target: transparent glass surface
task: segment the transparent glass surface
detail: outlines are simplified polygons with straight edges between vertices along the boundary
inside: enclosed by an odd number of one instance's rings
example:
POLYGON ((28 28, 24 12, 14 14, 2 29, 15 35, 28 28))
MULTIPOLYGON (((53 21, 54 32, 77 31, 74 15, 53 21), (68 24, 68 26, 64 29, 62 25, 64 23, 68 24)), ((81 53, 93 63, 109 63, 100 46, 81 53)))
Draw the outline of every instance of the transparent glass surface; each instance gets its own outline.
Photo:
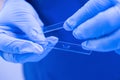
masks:
POLYGON ((44 30, 43 28, 44 33, 48 36, 55 36, 59 38, 59 40, 55 47, 52 49, 56 49, 56 50, 68 52, 77 53, 83 54, 90 55, 92 51, 88 50, 84 50, 81 45, 81 43, 84 41, 82 40, 83 41, 75 39, 72 35, 71 32, 65 31, 63 28, 63 23, 65 22, 61 22, 59 23, 44 27, 44 30))

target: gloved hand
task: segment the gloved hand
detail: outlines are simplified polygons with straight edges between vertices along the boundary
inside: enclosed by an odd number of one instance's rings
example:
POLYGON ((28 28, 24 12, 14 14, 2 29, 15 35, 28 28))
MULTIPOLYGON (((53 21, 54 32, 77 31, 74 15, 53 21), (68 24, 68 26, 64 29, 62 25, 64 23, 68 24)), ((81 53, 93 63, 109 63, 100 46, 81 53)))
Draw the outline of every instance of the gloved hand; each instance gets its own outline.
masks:
POLYGON ((4 6, 0 12, 0 52, 1 50, 0 55, 6 60, 12 62, 20 63, 29 62, 38 61, 45 57, 55 44, 57 43, 58 39, 55 37, 51 37, 45 38, 45 37, 42 31, 43 24, 41 20, 39 18, 37 14, 30 4, 23 0, 7 0, 4 6))
POLYGON ((73 31, 73 34, 75 38, 80 39, 86 39, 86 41, 82 43, 82 47, 85 49, 96 51, 106 52, 111 51, 115 51, 119 53, 120 53, 120 21, 120 0, 89 0, 86 4, 73 15, 69 18, 68 18, 64 24, 64 28, 69 31, 73 31))

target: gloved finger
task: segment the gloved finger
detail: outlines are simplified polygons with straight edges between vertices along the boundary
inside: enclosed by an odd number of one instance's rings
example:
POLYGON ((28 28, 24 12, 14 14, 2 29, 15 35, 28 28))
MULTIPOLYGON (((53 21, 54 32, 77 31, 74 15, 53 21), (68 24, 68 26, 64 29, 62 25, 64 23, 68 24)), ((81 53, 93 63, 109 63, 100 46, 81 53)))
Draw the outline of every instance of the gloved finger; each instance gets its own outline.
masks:
POLYGON ((25 18, 23 21, 20 19, 21 20, 20 22, 18 18, 18 21, 14 22, 15 26, 19 27, 28 37, 29 39, 33 41, 39 43, 37 42, 45 41, 46 40, 44 34, 43 33, 42 26, 43 28, 43 23, 39 21, 41 20, 37 21, 35 18, 35 17, 29 14, 27 15, 21 16, 25 18))
POLYGON ((119 49, 120 49, 120 43, 119 45, 120 41, 120 35, 119 37, 120 32, 120 28, 119 30, 108 36, 102 38, 91 40, 86 41, 82 43, 82 47, 85 49, 89 50, 98 51, 104 52, 113 51, 119 49))
POLYGON ((114 6, 116 7, 113 7, 99 14, 91 19, 80 25, 76 28, 73 32, 74 37, 78 39, 84 39, 93 38, 97 38, 105 35, 110 33, 114 31, 120 27, 120 20, 119 22, 120 17, 119 6, 114 6))
POLYGON ((43 53, 41 54, 35 54, 31 53, 25 54, 17 54, 3 53, 2 55, 3 59, 5 59, 7 61, 17 63, 21 63, 30 62, 34 62, 42 60, 46 55, 47 57, 47 55, 52 49, 58 41, 58 38, 52 36, 47 38, 48 44, 45 48, 43 53))
POLYGON ((0 42, 0 50, 7 53, 18 54, 23 54, 30 53, 37 54, 41 54, 42 53, 44 49, 43 50, 42 46, 38 45, 39 44, 34 43, 31 41, 24 40, 15 38, 7 35, 8 34, 2 33, 0 33, 0 39, 1 37, 0 42))
POLYGON ((115 4, 116 2, 115 1, 117 0, 89 0, 85 5, 74 14, 69 18, 65 21, 64 26, 65 29, 69 31, 73 30, 75 28, 82 23, 84 23, 84 22, 98 14, 98 13, 103 11, 109 8, 115 4))

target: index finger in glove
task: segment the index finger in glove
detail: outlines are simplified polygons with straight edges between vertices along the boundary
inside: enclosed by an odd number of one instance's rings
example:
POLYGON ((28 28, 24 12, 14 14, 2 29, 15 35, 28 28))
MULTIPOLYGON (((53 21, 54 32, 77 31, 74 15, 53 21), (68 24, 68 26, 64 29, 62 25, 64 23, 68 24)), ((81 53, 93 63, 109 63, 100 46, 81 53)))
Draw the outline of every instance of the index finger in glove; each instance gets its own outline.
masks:
POLYGON ((69 31, 73 30, 78 26, 91 18, 97 15, 98 13, 103 11, 109 8, 115 4, 116 2, 116 0, 89 0, 85 5, 74 14, 69 18, 65 21, 64 26, 65 29, 69 31))

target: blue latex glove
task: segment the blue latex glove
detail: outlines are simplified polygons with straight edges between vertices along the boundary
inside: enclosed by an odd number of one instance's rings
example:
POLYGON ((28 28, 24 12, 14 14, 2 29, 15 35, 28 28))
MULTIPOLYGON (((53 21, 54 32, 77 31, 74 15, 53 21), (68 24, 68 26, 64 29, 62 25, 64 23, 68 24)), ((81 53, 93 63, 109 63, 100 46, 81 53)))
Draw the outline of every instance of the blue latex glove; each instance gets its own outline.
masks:
POLYGON ((120 0, 89 0, 86 4, 73 15, 69 18, 68 18, 64 24, 64 28, 69 31, 72 31, 73 29, 73 34, 75 38, 80 39, 87 39, 86 41, 82 43, 82 47, 85 49, 96 51, 100 51, 104 52, 111 51, 115 51, 119 53, 120 53, 119 48, 120 50, 120 4, 119 2, 120 0))
POLYGON ((41 20, 39 18, 37 14, 30 4, 23 0, 7 0, 3 8, 0 12, 0 47, 1 53, 0 53, 3 58, 8 61, 13 62, 20 63, 29 62, 38 61, 45 57, 48 53, 53 47, 57 42, 59 40, 55 37, 51 37, 45 38, 45 37, 42 31, 43 24, 41 20))

